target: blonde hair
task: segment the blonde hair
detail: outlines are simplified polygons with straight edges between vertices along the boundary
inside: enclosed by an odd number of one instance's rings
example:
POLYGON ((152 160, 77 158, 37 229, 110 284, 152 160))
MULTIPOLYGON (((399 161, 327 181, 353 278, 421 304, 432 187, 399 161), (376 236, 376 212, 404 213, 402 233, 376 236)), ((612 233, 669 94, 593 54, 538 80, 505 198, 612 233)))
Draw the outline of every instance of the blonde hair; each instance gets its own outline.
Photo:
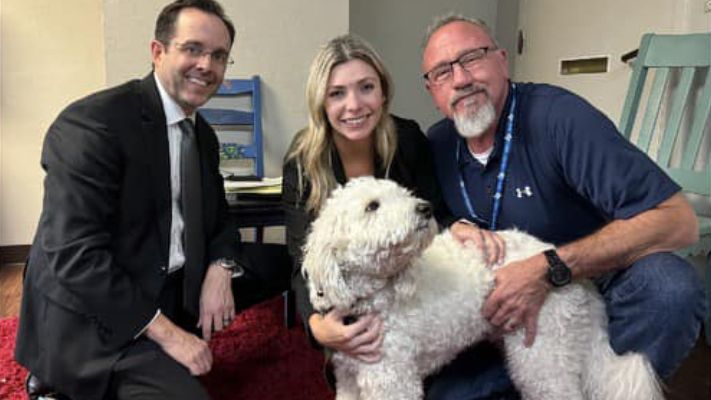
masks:
POLYGON ((377 167, 384 167, 387 176, 396 148, 397 143, 394 123, 388 112, 393 93, 392 80, 382 61, 376 52, 367 42, 352 34, 346 34, 333 39, 323 46, 316 56, 311 65, 306 88, 306 99, 309 111, 308 126, 299 132, 286 156, 285 161, 296 160, 299 180, 299 189, 302 195, 304 191, 303 176, 310 180, 311 189, 306 204, 306 210, 317 211, 337 184, 332 165, 331 154, 334 148, 333 132, 327 118, 324 105, 331 71, 338 65, 353 60, 360 60, 371 66, 378 74, 384 98, 381 117, 374 130, 374 137, 376 160, 381 163, 377 167))

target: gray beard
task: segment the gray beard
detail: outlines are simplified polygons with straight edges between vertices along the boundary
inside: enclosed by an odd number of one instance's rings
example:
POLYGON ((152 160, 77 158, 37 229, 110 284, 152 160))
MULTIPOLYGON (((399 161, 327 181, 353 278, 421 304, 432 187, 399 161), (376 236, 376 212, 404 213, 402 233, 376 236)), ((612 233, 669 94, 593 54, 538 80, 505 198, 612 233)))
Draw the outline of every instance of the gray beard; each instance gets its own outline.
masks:
POLYGON ((496 117, 496 113, 493 105, 491 101, 487 99, 479 109, 472 113, 463 112, 454 114, 454 122, 457 130, 460 135, 465 138, 476 138, 481 136, 493 123, 496 117))

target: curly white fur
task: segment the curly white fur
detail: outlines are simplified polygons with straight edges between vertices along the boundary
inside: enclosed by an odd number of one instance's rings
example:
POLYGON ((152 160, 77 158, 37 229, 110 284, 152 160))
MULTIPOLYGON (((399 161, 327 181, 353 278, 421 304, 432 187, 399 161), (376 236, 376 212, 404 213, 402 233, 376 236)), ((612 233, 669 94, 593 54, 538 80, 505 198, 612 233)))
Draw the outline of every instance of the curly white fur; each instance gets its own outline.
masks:
MULTIPOLYGON (((315 309, 323 312, 335 308, 357 315, 375 311, 384 319, 385 336, 382 346, 382 361, 372 364, 363 363, 342 354, 334 355, 338 400, 423 399, 422 379, 453 359, 460 351, 485 338, 492 328, 479 312, 493 285, 493 275, 485 266, 481 252, 475 246, 462 246, 447 232, 435 236, 437 228, 428 204, 391 181, 360 177, 334 192, 314 223, 305 246, 304 269, 315 309)), ((522 329, 503 338, 510 375, 524 399, 560 400, 583 399, 598 400, 663 399, 660 388, 650 364, 642 355, 631 353, 619 356, 610 349, 607 332, 607 319, 601 298, 589 284, 570 284, 549 294, 540 314, 536 340, 531 348, 524 347, 522 329)), ((506 242, 506 259, 504 264, 531 256, 552 247, 522 232, 510 230, 499 232, 506 242)))

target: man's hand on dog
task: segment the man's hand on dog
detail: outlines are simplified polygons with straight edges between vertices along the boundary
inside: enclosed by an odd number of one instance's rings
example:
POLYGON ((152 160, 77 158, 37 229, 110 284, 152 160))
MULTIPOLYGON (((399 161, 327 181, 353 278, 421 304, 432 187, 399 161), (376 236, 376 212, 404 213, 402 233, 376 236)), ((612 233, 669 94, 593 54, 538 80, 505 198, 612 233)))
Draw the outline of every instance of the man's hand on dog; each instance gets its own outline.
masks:
POLYGON ((383 339, 382 320, 375 314, 367 314, 360 316, 353 322, 348 314, 336 310, 332 310, 324 315, 314 314, 309 318, 309 325, 315 339, 322 345, 360 360, 367 363, 374 363, 379 361, 381 357, 380 349, 383 339))
POLYGON ((505 243, 501 237, 494 232, 477 227, 475 224, 461 220, 456 222, 450 227, 450 231, 453 237, 462 244, 472 243, 478 247, 482 252, 488 266, 490 266, 502 263, 505 258, 505 243))
POLYGON ((527 259, 513 262, 495 271, 495 287, 487 299, 482 310, 484 317, 503 334, 510 333, 523 326, 526 332, 524 342, 526 347, 532 346, 536 335, 538 316, 550 288, 549 284, 545 278, 548 264, 543 254, 538 254, 527 259))

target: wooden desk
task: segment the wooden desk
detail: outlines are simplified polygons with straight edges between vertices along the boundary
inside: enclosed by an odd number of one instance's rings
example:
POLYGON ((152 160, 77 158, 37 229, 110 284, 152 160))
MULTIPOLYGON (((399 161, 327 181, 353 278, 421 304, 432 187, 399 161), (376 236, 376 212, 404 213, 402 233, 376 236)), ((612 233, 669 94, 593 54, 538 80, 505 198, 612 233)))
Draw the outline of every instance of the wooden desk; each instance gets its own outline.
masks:
MULTIPOLYGON (((270 226, 282 226, 286 223, 283 209, 281 205, 281 194, 228 193, 227 196, 230 217, 239 228, 255 228, 255 243, 263 243, 264 228, 270 226)), ((290 328, 294 325, 295 319, 295 301, 293 292, 289 290, 283 293, 284 305, 284 322, 286 327, 290 328)))
POLYGON ((263 242, 264 227, 273 226, 284 226, 284 213, 281 204, 281 194, 231 193, 228 196, 229 214, 239 228, 255 228, 255 242, 259 243, 263 242))

